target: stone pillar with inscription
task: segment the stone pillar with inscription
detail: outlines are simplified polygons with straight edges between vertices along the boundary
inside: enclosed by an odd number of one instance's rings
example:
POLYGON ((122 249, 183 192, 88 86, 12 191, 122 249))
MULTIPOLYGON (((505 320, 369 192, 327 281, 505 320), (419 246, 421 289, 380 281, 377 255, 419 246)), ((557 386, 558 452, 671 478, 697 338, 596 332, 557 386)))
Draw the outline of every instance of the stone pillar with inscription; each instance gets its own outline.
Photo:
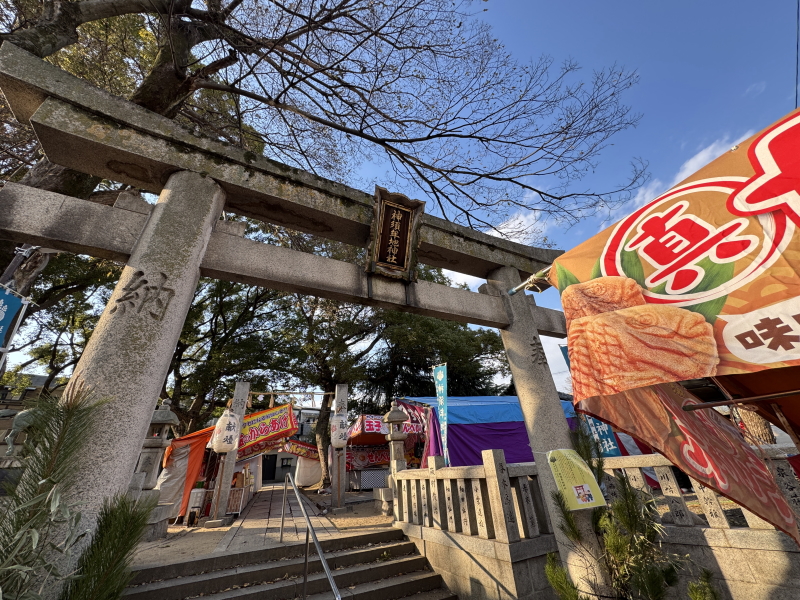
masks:
POLYGON ((220 217, 225 201, 225 193, 213 179, 183 170, 170 176, 134 248, 117 285, 93 333, 69 383, 69 389, 84 384, 107 403, 99 409, 97 427, 82 452, 75 479, 77 486, 70 491, 71 500, 79 502, 83 517, 81 524, 92 529, 104 499, 128 489, 152 415, 166 378, 167 372, 200 276, 199 267, 215 223, 220 217))
MULTIPOLYGON (((507 291, 522 282, 516 268, 502 267, 489 274, 486 285, 481 287, 480 292, 502 297, 509 317, 510 325, 500 332, 519 399, 529 440, 538 469, 538 479, 558 546, 561 559, 576 584, 587 592, 592 587, 602 587, 604 583, 603 572, 599 564, 593 564, 590 556, 584 556, 577 553, 572 544, 560 531, 557 525, 560 518, 558 509, 552 497, 556 484, 546 459, 546 453, 551 450, 572 448, 569 430, 547 362, 535 322, 529 296, 523 293, 509 296, 507 291)), ((592 546, 594 556, 600 556, 596 546, 597 542, 591 527, 590 511, 574 511, 586 543, 592 546)))
MULTIPOLYGON (((220 527, 228 524, 226 516, 231 487, 238 451, 235 450, 226 454, 222 460, 218 469, 209 520, 203 525, 208 528, 220 527)), ((250 390, 250 382, 236 381, 234 395, 231 405, 231 410, 239 419, 241 424, 246 411, 250 390)))
MULTIPOLYGON (((344 511, 346 500, 347 481, 346 460, 346 448, 332 448, 332 462, 330 470, 331 484, 331 506, 334 513, 344 511)), ((335 394, 333 406, 333 412, 337 415, 347 417, 348 384, 337 384, 335 390, 335 394)))

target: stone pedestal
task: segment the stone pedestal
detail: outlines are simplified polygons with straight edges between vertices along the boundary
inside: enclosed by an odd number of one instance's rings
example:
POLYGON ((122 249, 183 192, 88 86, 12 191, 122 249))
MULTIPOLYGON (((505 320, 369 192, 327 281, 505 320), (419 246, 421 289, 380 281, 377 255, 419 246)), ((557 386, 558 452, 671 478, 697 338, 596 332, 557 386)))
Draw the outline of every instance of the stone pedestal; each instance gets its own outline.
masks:
MULTIPOLYGON (((562 534, 557 525, 560 513, 551 496, 557 488, 545 454, 551 450, 572 448, 569 430, 548 365, 535 322, 530 297, 523 293, 508 297, 507 291, 521 282, 517 268, 503 267, 492 272, 487 279, 487 285, 481 287, 481 293, 502 297, 511 323, 507 328, 500 331, 518 396, 535 461, 538 466, 538 479, 558 546, 561 559, 576 584, 585 590, 589 582, 604 583, 597 580, 601 571, 597 565, 587 564, 586 558, 576 553, 571 542, 562 534)), ((589 511, 575 511, 574 514, 586 542, 596 547, 597 541, 591 527, 589 511)))
POLYGON ((96 431, 84 448, 74 480, 79 483, 70 492, 70 500, 78 502, 83 515, 82 523, 92 530, 104 499, 128 490, 151 418, 167 374, 169 364, 200 276, 199 267, 213 228, 223 209, 225 194, 212 179, 184 170, 170 176, 131 254, 130 258, 82 356, 68 387, 67 393, 83 383, 99 398, 108 402, 99 409, 96 431))
POLYGON ((385 516, 389 516, 393 514, 393 495, 392 488, 386 487, 388 488, 377 488, 373 489, 374 508, 385 516))

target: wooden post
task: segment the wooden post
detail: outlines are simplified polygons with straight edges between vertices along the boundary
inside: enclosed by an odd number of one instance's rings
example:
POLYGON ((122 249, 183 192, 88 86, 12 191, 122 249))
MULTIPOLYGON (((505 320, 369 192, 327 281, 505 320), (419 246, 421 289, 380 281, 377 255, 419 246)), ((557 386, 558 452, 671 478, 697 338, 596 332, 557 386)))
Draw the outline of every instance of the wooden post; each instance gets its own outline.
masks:
POLYGON ((784 427, 784 428, 798 451, 800 453, 800 439, 787 419, 779 405, 775 403, 771 405, 771 406, 784 427))
POLYGON ((520 541, 519 529, 515 511, 513 504, 512 491, 503 450, 483 450, 482 455, 486 477, 486 482, 491 508, 496 540, 507 543, 520 541))
MULTIPOLYGON (((237 450, 226 454, 218 470, 211 510, 209 520, 205 523, 205 527, 217 527, 222 526, 227 511, 227 507, 237 455, 237 450)), ((250 388, 250 382, 236 382, 233 401, 231 407, 232 412, 242 420, 245 412, 250 388)))

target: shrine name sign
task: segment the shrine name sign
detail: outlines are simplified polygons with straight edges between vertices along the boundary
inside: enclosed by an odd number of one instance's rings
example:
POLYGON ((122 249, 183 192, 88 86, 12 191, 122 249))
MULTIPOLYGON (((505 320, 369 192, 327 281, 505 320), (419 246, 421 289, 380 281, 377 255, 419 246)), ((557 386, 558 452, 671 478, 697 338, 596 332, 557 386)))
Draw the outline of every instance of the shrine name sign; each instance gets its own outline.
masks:
POLYGON ((374 213, 369 251, 368 273, 375 273, 394 278, 410 281, 415 280, 416 254, 419 239, 418 234, 420 219, 425 203, 420 201, 409 199, 401 194, 391 193, 376 185, 374 213))

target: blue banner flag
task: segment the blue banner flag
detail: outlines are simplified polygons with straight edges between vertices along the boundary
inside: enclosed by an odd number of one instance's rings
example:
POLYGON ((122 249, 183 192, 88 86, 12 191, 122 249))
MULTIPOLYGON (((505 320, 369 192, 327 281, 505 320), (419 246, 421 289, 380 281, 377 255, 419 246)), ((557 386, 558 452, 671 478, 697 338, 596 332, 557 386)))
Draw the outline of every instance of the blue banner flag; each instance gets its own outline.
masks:
MULTIPOLYGON (((599 444, 602 452, 602 457, 613 457, 622 456, 618 443, 611 427, 605 423, 588 415, 582 415, 582 420, 587 430, 599 444)), ((570 363, 568 352, 568 347, 565 345, 559 346, 569 369, 570 363)))
POLYGON ((13 330, 13 324, 23 305, 22 299, 4 288, 0 293, 0 344, 5 346, 6 342, 10 345, 9 333, 13 330))
POLYGON ((449 466, 449 460, 447 440, 447 368, 446 363, 433 368, 433 372, 438 404, 438 417, 442 442, 443 455, 445 460, 445 464, 449 466))

